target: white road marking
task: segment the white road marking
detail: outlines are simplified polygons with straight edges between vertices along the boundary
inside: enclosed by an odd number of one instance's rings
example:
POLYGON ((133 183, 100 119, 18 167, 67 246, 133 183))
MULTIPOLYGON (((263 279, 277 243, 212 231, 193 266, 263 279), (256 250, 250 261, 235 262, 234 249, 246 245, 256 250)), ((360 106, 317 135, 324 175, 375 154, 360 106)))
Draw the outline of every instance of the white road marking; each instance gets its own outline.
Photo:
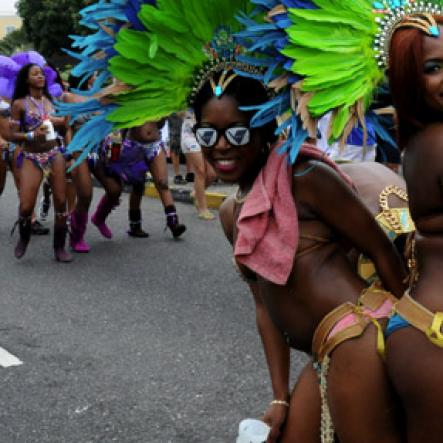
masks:
POLYGON ((4 367, 4 368, 12 366, 18 366, 24 363, 15 356, 4 349, 0 347, 0 366, 4 367))

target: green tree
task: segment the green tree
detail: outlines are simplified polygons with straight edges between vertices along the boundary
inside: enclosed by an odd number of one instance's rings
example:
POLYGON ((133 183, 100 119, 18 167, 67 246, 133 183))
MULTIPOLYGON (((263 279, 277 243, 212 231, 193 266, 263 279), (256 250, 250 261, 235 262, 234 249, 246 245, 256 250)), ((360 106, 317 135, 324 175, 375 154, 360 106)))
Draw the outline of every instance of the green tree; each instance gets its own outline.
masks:
POLYGON ((78 34, 84 31, 79 23, 80 18, 79 11, 87 4, 91 2, 90 0, 19 0, 17 4, 18 13, 23 18, 23 29, 29 41, 32 42, 36 50, 46 57, 50 57, 62 54, 62 48, 69 48, 71 43, 69 36, 71 34, 78 34))
POLYGON ((16 52, 32 49, 32 45, 28 42, 25 33, 22 27, 8 34, 2 39, 0 41, 0 54, 9 56, 16 52))

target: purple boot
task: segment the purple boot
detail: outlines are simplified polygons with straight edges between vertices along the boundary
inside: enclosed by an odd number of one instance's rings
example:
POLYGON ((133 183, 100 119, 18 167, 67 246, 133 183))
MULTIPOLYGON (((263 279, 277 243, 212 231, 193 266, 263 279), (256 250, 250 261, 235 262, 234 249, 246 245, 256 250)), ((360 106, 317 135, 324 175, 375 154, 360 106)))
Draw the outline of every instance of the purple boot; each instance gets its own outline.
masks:
POLYGON ((66 217, 64 224, 60 223, 56 223, 54 227, 54 237, 53 241, 54 253, 55 259, 60 262, 67 263, 71 262, 74 258, 65 249, 66 236, 67 232, 66 217))
POLYGON ((112 237, 112 232, 106 224, 105 222, 107 217, 110 213, 118 204, 118 199, 117 202, 110 199, 105 194, 100 201, 98 206, 94 214, 91 218, 91 222, 96 226, 101 234, 106 238, 111 239, 112 237))
POLYGON ((16 223, 11 233, 11 236, 15 229, 15 227, 18 223, 19 229, 19 233, 20 237, 16 245, 14 252, 15 257, 18 259, 22 258, 25 254, 30 240, 32 228, 32 224, 31 217, 20 217, 16 223))
POLYGON ((89 245, 85 242, 84 237, 88 220, 88 213, 79 213, 76 209, 71 213, 70 220, 70 246, 73 251, 79 253, 89 253, 90 249, 89 245))

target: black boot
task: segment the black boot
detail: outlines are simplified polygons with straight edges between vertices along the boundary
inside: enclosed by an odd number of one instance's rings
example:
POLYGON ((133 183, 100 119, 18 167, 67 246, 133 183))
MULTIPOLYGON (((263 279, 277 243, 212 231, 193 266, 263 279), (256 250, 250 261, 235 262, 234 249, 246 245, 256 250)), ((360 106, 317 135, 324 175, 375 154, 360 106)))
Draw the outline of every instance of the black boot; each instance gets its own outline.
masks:
POLYGON ((188 172, 185 177, 186 182, 191 183, 193 183, 195 178, 195 176, 193 172, 188 172))
POLYGON ((167 226, 170 230, 174 238, 178 238, 180 236, 186 231, 186 227, 184 224, 180 224, 179 221, 175 206, 174 205, 170 205, 165 208, 166 218, 166 224, 167 226))
POLYGON ((66 263, 70 262, 74 259, 71 254, 65 250, 66 237, 68 232, 66 222, 66 216, 57 216, 57 221, 54 227, 54 235, 53 240, 54 256, 57 261, 66 263), (59 219, 62 218, 62 220, 59 219))
POLYGON ((130 228, 127 232, 129 236, 137 238, 145 238, 149 237, 149 234, 142 229, 141 224, 141 213, 140 209, 135 209, 137 210, 129 210, 128 215, 129 213, 129 222, 130 228))
POLYGON ((14 253, 16 258, 18 259, 22 258, 25 254, 30 240, 32 227, 32 220, 31 222, 32 217, 20 217, 13 229, 12 234, 13 234, 16 225, 18 224, 19 228, 19 233, 20 237, 16 245, 14 253))

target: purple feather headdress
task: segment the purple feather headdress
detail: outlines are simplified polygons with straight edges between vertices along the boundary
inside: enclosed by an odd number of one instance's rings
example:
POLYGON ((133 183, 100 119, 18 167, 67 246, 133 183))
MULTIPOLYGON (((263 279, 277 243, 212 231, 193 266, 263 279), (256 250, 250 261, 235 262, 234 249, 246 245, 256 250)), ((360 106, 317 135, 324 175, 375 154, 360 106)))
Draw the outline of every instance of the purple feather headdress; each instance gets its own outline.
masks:
POLYGON ((57 74, 51 67, 47 65, 45 58, 35 51, 28 51, 24 52, 18 53, 10 57, 2 56, 0 54, 0 96, 11 101, 14 91, 16 78, 21 68, 27 64, 31 63, 40 66, 43 70, 46 80, 48 91, 53 97, 59 97, 62 95, 63 91, 62 87, 56 82, 57 74))

